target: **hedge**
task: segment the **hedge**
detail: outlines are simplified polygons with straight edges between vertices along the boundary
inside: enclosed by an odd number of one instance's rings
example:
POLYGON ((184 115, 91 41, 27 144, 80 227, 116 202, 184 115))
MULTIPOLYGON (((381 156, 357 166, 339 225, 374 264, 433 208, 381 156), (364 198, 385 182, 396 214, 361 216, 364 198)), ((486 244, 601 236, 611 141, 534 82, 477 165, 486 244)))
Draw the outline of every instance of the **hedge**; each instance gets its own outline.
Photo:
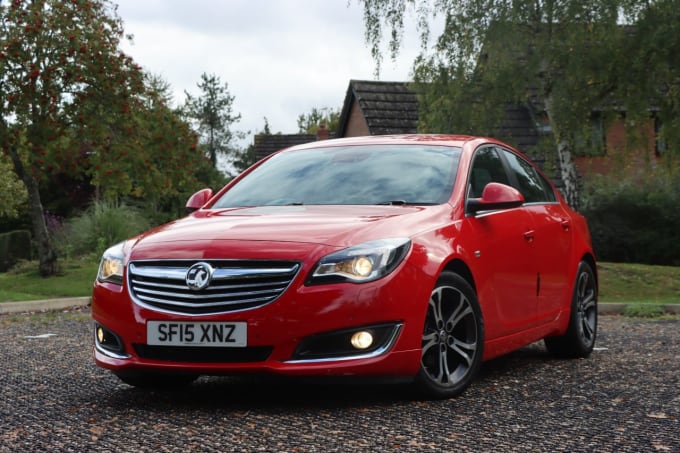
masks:
POLYGON ((680 266, 680 178, 650 173, 644 181, 618 180, 611 178, 603 178, 588 187, 585 192, 583 213, 588 220, 595 250, 599 260, 606 261, 680 266))
POLYGON ((0 272, 6 272, 10 268, 18 261, 22 259, 29 260, 31 257, 31 236, 29 230, 16 230, 0 234, 0 272))

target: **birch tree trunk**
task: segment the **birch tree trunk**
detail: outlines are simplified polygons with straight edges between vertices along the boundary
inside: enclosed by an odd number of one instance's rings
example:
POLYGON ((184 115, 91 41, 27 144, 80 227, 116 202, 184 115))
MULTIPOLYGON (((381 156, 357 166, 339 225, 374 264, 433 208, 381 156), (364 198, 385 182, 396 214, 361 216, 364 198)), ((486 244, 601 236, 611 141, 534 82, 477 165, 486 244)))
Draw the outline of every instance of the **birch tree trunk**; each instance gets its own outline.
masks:
POLYGON ((560 174, 564 186, 563 194, 568 204, 575 210, 579 209, 580 194, 579 179, 575 163, 572 154, 572 144, 568 137, 565 137, 554 114, 552 96, 549 94, 544 97, 544 106, 555 141, 557 147, 557 151, 560 174))

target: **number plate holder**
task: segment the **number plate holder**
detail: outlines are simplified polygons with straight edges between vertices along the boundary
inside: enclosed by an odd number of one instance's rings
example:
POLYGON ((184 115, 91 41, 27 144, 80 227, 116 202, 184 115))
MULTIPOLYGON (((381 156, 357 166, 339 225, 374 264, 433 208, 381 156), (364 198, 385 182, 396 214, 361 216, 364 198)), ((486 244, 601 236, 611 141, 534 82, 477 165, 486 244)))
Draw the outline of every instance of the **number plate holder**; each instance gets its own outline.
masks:
POLYGON ((147 321, 147 344, 155 346, 216 347, 247 347, 247 322, 194 322, 172 321, 147 321))

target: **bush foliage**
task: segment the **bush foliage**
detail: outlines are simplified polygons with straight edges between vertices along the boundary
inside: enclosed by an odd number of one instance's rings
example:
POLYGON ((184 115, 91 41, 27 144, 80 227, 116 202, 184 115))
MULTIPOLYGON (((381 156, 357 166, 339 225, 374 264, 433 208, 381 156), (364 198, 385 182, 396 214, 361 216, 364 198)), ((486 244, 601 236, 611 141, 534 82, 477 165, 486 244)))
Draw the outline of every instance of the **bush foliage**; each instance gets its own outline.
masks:
POLYGON ((62 231, 55 233, 55 241, 62 255, 69 255, 80 256, 94 253, 100 255, 106 248, 130 237, 137 235, 150 227, 150 223, 146 215, 140 210, 124 204, 100 201, 94 203, 82 214, 71 219, 65 224, 62 231))
POLYGON ((584 200, 582 212, 588 220, 595 250, 600 261, 628 262, 663 265, 680 265, 680 243, 678 233, 680 229, 680 178, 671 174, 649 172, 643 180, 619 179, 612 177, 600 177, 590 182, 584 190, 584 200))

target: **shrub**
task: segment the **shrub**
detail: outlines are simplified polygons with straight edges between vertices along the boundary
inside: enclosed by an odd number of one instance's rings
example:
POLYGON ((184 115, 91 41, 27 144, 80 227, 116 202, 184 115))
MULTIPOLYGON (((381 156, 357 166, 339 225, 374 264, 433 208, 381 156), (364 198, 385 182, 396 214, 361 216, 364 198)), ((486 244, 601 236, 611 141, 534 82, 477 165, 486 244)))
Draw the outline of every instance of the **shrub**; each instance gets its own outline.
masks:
POLYGON ((59 240, 55 237, 55 242, 59 244, 61 254, 70 254, 81 255, 93 253, 100 254, 107 248, 116 243, 138 234, 149 228, 150 224, 145 215, 139 210, 123 204, 99 201, 94 203, 83 213, 67 222, 59 240))
POLYGON ((680 243, 677 239, 680 228, 680 212, 677 208, 680 204, 680 180, 669 175, 651 172, 645 180, 639 181, 602 177, 589 183, 584 191, 583 213, 588 220, 592 236, 594 249, 600 261, 631 262, 662 265, 680 265, 680 243))

